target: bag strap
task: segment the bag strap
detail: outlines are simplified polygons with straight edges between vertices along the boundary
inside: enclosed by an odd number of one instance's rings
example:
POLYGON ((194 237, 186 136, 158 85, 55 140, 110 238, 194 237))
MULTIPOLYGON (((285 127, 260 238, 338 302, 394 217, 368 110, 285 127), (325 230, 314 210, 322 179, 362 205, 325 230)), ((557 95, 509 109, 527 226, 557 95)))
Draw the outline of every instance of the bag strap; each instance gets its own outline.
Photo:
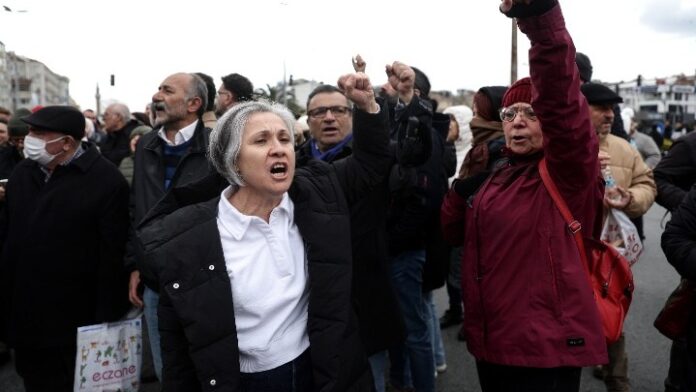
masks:
POLYGON ((573 235, 579 251, 584 270, 590 283, 590 287, 592 287, 591 276, 583 238, 582 236, 581 223, 574 218, 562 196, 558 190, 555 183, 549 174, 545 158, 542 158, 538 165, 540 175, 543 183, 561 214, 566 222, 568 228, 572 235, 573 235))

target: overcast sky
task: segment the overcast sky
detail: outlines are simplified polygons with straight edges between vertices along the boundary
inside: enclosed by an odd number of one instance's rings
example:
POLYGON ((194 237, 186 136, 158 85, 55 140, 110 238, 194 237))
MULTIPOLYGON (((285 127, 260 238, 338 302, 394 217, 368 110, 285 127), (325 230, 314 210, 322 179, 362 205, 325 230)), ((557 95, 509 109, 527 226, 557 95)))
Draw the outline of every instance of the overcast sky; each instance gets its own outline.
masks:
MULTIPOLYGON (((179 71, 209 73, 219 85, 219 76, 234 72, 246 75, 258 88, 282 80, 284 63, 288 76, 334 83, 339 75, 351 71, 350 57, 358 52, 366 59, 373 84, 384 83, 384 65, 396 59, 419 67, 428 75, 434 90, 478 89, 482 85, 509 84, 510 21, 497 11, 499 0, 249 0, 245 1, 81 0, 0 0, 0 4, 26 13, 0 11, 0 39, 8 50, 44 62, 55 72, 69 77, 71 95, 82 108, 95 107, 94 86, 100 85, 103 100, 114 99, 128 104, 132 111, 141 111, 166 75, 179 71), (109 86, 109 74, 116 74, 116 87, 109 86)), ((630 80, 641 74, 646 78, 663 77, 681 73, 694 74, 696 67, 696 0, 561 0, 568 27, 578 50, 589 55, 594 67, 594 78, 606 81, 630 80)), ((527 39, 520 33, 520 77, 528 74, 527 39)))

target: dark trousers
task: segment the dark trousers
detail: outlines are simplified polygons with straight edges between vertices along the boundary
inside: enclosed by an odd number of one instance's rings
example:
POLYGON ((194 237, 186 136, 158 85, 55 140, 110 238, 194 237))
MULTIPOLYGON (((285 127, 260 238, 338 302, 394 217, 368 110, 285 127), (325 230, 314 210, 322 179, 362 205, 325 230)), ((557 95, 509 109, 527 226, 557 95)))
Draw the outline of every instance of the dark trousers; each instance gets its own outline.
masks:
POLYGON ((449 307, 448 312, 454 315, 459 315, 461 318, 462 312, 462 303, 461 290, 457 287, 454 286, 448 281, 446 285, 449 303, 449 307))
POLYGON ((687 336, 686 349, 686 356, 684 359, 685 363, 683 371, 683 383, 680 392, 696 392, 696 339, 693 339, 692 335, 687 336))
POLYGON ((477 362, 477 369, 482 392, 578 392, 580 387, 581 368, 570 367, 548 368, 534 368, 499 365, 483 362, 477 362))
POLYGON ((15 349, 15 364, 17 373, 22 377, 26 392, 72 392, 74 379, 76 349, 76 345, 38 349, 33 349, 19 348, 15 349))
POLYGON ((462 315, 461 277, 461 257, 462 259, 461 247, 453 247, 450 254, 448 275, 447 280, 447 290, 449 301, 449 311, 457 315, 462 315))
POLYGON ((240 373, 240 392, 312 392, 313 388, 312 367, 309 349, 292 361, 271 370, 255 373, 240 373))
POLYGON ((645 239, 643 228, 643 215, 639 217, 630 219, 631 221, 635 226, 639 235, 641 241, 644 241, 645 239))
POLYGON ((672 341, 670 353, 670 361, 668 371, 668 375, 664 382, 665 386, 665 392, 679 392, 683 390, 683 386, 685 383, 685 376, 687 372, 686 368, 688 363, 687 344, 685 338, 681 338, 672 341))

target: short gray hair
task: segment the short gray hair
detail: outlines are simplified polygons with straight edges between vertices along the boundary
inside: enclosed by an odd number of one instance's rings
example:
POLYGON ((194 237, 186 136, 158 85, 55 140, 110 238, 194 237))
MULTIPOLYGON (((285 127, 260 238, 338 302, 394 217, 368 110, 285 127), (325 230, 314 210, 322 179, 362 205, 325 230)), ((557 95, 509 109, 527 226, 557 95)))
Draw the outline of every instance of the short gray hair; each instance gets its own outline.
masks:
POLYGON ((128 123, 130 121, 131 115, 131 114, 128 107, 124 104, 120 103, 116 103, 109 105, 108 109, 111 109, 111 112, 118 115, 122 120, 124 123, 128 123))
POLYGON ((294 140, 294 117, 286 107, 280 104, 263 101, 253 101, 238 104, 230 108, 218 121, 210 136, 208 151, 210 160, 220 175, 226 178, 230 184, 238 186, 246 186, 237 168, 237 161, 240 151, 244 128, 252 114, 259 113, 273 113, 283 120, 292 140, 294 140))
POLYGON ((200 119, 203 115, 207 109, 208 101, 208 90, 204 80, 201 77, 194 73, 188 73, 192 78, 189 87, 186 92, 186 98, 190 100, 197 97, 201 99, 201 107, 198 109, 197 114, 200 119))

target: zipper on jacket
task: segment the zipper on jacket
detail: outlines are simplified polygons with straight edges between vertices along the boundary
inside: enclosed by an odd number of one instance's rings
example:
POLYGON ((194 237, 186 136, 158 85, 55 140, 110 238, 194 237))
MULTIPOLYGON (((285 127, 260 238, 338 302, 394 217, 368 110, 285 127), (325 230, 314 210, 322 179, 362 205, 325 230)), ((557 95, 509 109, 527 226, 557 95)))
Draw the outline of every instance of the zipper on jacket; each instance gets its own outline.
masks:
POLYGON ((601 283, 601 294, 603 298, 607 298, 608 294, 609 287, 611 283, 614 270, 618 259, 615 259, 613 263, 612 264, 607 277, 605 281, 601 283))

